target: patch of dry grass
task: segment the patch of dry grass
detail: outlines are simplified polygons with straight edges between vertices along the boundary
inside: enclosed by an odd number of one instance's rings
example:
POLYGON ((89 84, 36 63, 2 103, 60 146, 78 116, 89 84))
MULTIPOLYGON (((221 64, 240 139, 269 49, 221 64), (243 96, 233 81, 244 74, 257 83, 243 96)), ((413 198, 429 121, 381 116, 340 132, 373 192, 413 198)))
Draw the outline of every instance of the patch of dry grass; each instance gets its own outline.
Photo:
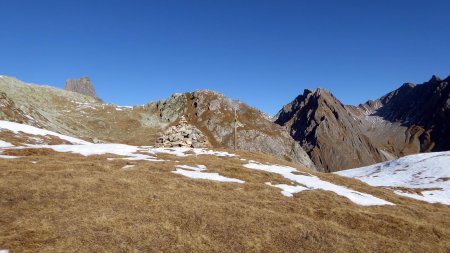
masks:
POLYGON ((137 161, 132 169, 122 170, 127 161, 123 160, 106 161, 107 155, 85 157, 73 154, 52 152, 44 153, 23 151, 21 159, 0 159, 0 248, 7 248, 14 252, 229 252, 450 252, 450 207, 437 204, 432 205, 398 196, 385 189, 370 187, 359 181, 330 174, 317 173, 295 165, 263 155, 238 151, 240 158, 228 158, 209 156, 176 157, 162 154, 157 156, 168 161, 162 162, 151 162, 137 161), (394 202, 397 206, 359 206, 345 198, 330 192, 317 190, 300 192, 292 198, 283 197, 278 189, 263 184, 268 181, 279 183, 290 183, 280 176, 260 171, 249 170, 242 167, 241 158, 293 166, 306 173, 317 175, 326 180, 394 202), (195 165, 202 164, 207 166, 208 172, 217 172, 225 176, 245 180, 246 184, 226 183, 191 179, 171 173, 177 164, 195 165))

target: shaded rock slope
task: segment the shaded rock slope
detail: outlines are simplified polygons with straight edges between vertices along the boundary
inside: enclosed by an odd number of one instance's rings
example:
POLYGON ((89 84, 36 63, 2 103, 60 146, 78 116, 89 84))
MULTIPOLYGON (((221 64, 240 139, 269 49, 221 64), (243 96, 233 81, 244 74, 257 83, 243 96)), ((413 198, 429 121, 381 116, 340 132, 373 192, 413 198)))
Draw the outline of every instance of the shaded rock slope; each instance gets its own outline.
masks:
POLYGON ((14 78, 2 76, 0 80, 0 103, 7 105, 1 109, 0 119, 14 121, 44 128, 63 134, 73 136, 95 142, 100 141, 122 143, 133 145, 154 145, 158 137, 168 128, 177 124, 183 115, 189 124, 193 125, 203 133, 213 148, 233 148, 233 110, 237 108, 241 126, 238 130, 238 148, 245 151, 259 152, 287 160, 314 169, 314 164, 303 149, 289 134, 285 129, 274 123, 260 111, 243 103, 228 98, 221 94, 210 91, 199 91, 181 94, 175 94, 167 99, 139 106, 119 106, 102 102, 94 97, 45 86, 26 84, 14 78))
POLYGON ((334 171, 358 167, 393 159, 410 154, 433 151, 450 150, 450 95, 449 78, 442 80, 434 75, 428 82, 418 85, 408 83, 376 100, 372 100, 358 106, 345 106, 328 91, 320 89, 313 91, 305 90, 304 93, 282 108, 275 118, 276 123, 287 128, 293 138, 299 142, 319 168, 325 171, 334 171))
POLYGON ((341 169, 356 167, 362 164, 372 164, 383 160, 382 156, 360 129, 358 123, 354 118, 350 111, 329 92, 323 89, 319 89, 314 91, 306 90, 292 102, 284 107, 282 111, 278 114, 275 122, 288 128, 293 138, 299 142, 310 156, 317 166, 327 171, 331 171, 336 168, 341 169))

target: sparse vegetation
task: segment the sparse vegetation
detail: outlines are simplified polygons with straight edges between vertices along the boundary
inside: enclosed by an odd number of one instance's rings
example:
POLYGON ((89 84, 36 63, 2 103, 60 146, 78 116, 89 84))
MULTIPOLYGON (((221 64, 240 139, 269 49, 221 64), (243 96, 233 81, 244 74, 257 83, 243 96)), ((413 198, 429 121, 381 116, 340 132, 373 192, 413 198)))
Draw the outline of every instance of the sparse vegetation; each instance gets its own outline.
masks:
POLYGON ((275 174, 244 169, 241 158, 294 166, 290 163, 260 154, 238 152, 240 157, 193 156, 177 157, 162 153, 157 157, 168 161, 162 162, 107 160, 110 155, 84 157, 80 155, 50 151, 31 152, 29 148, 7 152, 24 157, 17 159, 0 159, 0 248, 7 248, 14 252, 153 252, 157 251, 172 252, 352 252, 449 252, 450 245, 450 207, 438 204, 433 205, 397 196, 387 190, 371 187, 358 181, 329 174, 317 173, 298 166, 301 171, 317 175, 329 181, 394 202, 396 206, 377 206, 367 207, 356 205, 347 199, 329 192, 319 190, 300 192, 292 198, 283 197, 278 189, 263 185, 267 181, 289 184, 287 180, 275 174), (246 184, 223 183, 191 179, 171 173, 178 164, 195 165, 202 164, 208 166, 208 171, 245 180, 246 184), (122 169, 126 164, 136 164, 131 169, 122 169))

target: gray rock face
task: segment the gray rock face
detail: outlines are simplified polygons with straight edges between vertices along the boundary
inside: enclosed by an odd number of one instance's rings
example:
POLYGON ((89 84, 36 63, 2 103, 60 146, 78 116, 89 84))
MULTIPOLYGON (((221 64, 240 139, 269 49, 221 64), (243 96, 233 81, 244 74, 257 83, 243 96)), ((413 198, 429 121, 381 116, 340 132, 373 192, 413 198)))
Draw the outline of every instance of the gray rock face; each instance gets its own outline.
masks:
POLYGON ((93 86, 89 78, 87 77, 81 77, 80 79, 76 80, 68 80, 66 81, 65 90, 76 92, 85 95, 97 98, 97 96, 93 86))

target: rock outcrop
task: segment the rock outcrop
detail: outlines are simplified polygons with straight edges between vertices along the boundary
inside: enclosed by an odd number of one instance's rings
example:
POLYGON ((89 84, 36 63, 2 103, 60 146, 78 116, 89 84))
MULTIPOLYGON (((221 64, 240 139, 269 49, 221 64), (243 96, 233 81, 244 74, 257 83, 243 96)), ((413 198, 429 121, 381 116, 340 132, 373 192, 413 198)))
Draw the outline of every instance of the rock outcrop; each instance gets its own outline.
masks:
POLYGON ((94 88, 93 85, 88 77, 81 77, 80 79, 76 80, 68 80, 66 81, 65 90, 66 90, 79 93, 84 95, 89 96, 96 98, 97 98, 97 96, 94 88))
POLYGON ((237 110, 240 126, 237 131, 237 148, 245 151, 258 152, 272 155, 311 168, 315 168, 314 164, 302 148, 289 134, 285 129, 272 122, 264 113, 239 101, 233 100, 219 93, 207 90, 202 90, 189 93, 179 94, 175 94, 168 99, 149 104, 145 106, 146 110, 150 113, 158 115, 162 123, 172 123, 184 115, 190 124, 198 128, 208 139, 212 147, 217 148, 234 148, 234 136, 233 132, 234 110, 237 110))
POLYGON ((189 124, 183 115, 179 122, 176 126, 171 126, 157 139, 156 146, 159 147, 181 147, 198 148, 202 148, 209 147, 210 145, 205 135, 198 129, 194 126, 189 124))

